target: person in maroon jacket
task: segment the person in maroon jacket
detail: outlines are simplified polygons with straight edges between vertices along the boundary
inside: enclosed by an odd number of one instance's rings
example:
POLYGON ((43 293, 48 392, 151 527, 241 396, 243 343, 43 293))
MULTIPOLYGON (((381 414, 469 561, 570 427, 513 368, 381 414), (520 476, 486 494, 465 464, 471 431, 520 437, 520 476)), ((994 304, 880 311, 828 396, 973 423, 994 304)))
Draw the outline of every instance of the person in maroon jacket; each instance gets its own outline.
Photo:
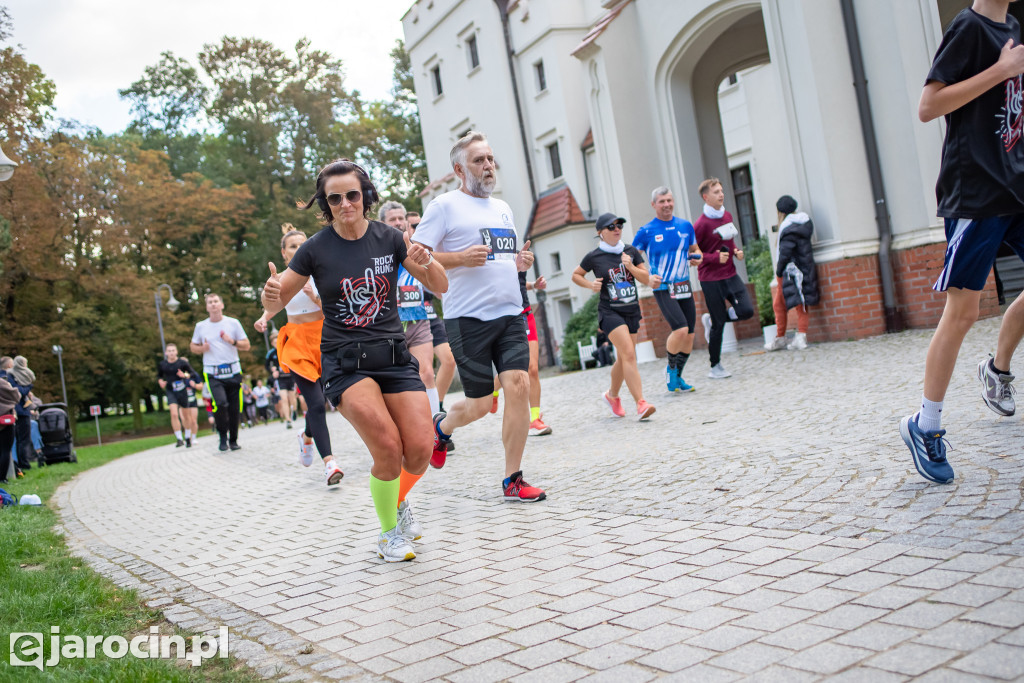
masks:
POLYGON ((708 178, 700 184, 699 191, 704 203, 702 215, 693 223, 698 245, 703 257, 698 267, 698 276, 705 299, 707 311, 701 318, 709 348, 711 369, 708 376, 714 380, 732 376, 721 364, 721 349, 725 323, 730 321, 745 320, 753 316, 754 310, 746 287, 737 273, 733 258, 744 260, 743 250, 737 246, 734 239, 738 233, 730 213, 724 209, 724 189, 718 178, 708 178))

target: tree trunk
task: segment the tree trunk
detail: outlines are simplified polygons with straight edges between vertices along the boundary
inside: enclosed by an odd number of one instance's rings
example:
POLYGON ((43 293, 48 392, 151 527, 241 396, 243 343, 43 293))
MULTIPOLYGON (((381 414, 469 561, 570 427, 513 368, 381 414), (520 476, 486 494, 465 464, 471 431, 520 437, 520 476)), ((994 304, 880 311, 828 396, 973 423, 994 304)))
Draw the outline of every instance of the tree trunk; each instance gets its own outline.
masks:
POLYGON ((131 383, 131 402, 133 409, 133 431, 136 433, 141 433, 143 429, 143 420, 141 392, 137 383, 131 383))

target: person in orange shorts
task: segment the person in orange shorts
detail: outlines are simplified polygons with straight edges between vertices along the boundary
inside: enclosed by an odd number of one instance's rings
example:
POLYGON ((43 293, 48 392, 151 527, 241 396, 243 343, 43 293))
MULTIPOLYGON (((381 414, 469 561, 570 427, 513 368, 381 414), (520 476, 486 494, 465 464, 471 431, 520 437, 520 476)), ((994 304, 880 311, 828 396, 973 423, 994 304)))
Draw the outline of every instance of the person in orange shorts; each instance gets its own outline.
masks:
MULTIPOLYGON (((305 430, 299 435, 300 454, 299 462, 308 468, 312 463, 312 452, 314 444, 325 464, 324 476, 328 486, 338 485, 344 475, 333 457, 330 436, 326 421, 326 403, 321 382, 321 339, 324 316, 321 308, 320 297, 311 279, 285 307, 289 322, 280 329, 277 340, 277 354, 281 372, 291 372, 307 405, 305 430)), ((287 223, 282 226, 281 250, 286 267, 307 238, 305 234, 287 223)), ((265 312, 254 324, 257 331, 264 332, 271 316, 265 312)))

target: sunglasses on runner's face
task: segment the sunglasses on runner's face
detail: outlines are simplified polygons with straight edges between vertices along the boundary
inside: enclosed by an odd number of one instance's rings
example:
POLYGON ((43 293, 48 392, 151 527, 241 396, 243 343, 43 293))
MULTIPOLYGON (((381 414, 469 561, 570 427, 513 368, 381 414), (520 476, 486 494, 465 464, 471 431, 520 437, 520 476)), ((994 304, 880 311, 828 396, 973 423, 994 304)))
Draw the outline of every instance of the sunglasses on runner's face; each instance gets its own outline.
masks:
POLYGON ((605 230, 609 230, 613 231, 618 230, 622 230, 624 224, 622 223, 613 223, 605 228, 605 230))
POLYGON ((360 190, 351 190, 342 194, 336 193, 328 194, 326 198, 329 205, 334 206, 341 206, 343 198, 348 200, 350 204, 354 204, 361 200, 362 194, 360 190))

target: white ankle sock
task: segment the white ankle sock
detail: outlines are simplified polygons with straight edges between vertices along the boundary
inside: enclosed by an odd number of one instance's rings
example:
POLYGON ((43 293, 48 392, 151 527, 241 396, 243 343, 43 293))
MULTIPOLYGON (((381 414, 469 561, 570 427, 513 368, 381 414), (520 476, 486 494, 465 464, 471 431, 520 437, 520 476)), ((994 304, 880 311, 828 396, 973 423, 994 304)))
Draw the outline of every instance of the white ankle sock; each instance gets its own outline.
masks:
POLYGON ((182 434, 181 430, 176 430, 175 429, 174 434, 175 435, 177 440, 182 440, 182 434))
POLYGON ((734 321, 738 320, 738 316, 733 306, 728 309, 728 315, 729 319, 734 321))
POLYGON ((435 414, 440 411, 439 402, 439 395, 436 387, 434 388, 427 388, 426 391, 430 405, 431 415, 435 414))
POLYGON ((941 413, 943 405, 943 401, 935 402, 922 397, 922 403, 917 422, 919 428, 926 432, 933 432, 941 429, 941 413))
POLYGON ((191 437, 191 430, 185 430, 184 433, 185 439, 190 439, 191 437))

